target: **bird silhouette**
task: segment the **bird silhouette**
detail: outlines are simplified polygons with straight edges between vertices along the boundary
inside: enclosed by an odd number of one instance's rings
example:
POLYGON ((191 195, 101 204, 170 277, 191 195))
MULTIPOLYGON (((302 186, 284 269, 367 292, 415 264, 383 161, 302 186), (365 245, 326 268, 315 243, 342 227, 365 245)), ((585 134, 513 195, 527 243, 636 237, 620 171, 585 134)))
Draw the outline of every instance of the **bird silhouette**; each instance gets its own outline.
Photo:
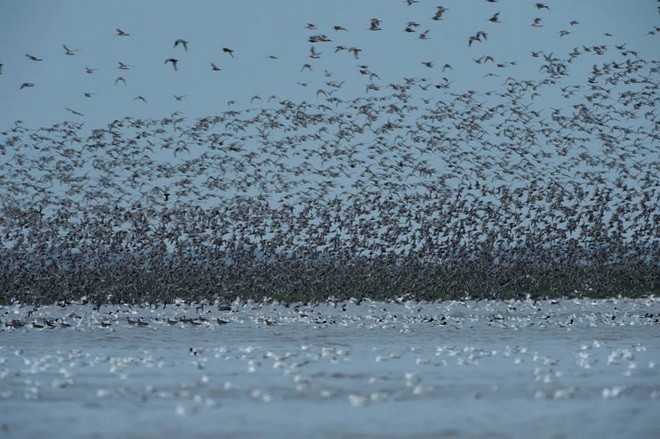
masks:
POLYGON ((76 49, 74 50, 70 49, 65 45, 63 45, 64 50, 66 55, 71 56, 75 55, 79 50, 80 49, 76 49))
POLYGON ((169 63, 167 62, 171 63, 174 70, 177 71, 177 64, 178 60, 173 58, 169 58, 165 60, 165 64, 169 63))
POLYGON ((179 44, 183 46, 186 52, 187 50, 188 52, 188 41, 187 41, 183 39, 179 39, 175 40, 173 48, 176 48, 179 44))
POLYGON ((444 13, 448 11, 449 9, 443 6, 437 6, 437 9, 435 14, 432 19, 438 21, 443 19, 443 17, 444 13))

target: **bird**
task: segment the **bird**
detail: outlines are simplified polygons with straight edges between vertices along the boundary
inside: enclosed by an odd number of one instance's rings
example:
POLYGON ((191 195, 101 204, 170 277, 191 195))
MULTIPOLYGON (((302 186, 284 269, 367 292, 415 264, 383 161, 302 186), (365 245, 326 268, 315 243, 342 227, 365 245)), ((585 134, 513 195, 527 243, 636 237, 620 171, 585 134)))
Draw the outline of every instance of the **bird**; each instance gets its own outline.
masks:
POLYGON ((92 74, 98 69, 94 68, 85 67, 86 73, 88 74, 92 74))
POLYGON ((116 31, 117 35, 120 36, 129 36, 130 34, 126 32, 119 28, 117 28, 116 31))
POLYGON ((182 101, 187 95, 173 95, 176 100, 178 101, 182 101))
POLYGON ((183 39, 178 39, 176 40, 175 40, 173 48, 175 48, 180 44, 184 47, 185 51, 188 51, 188 41, 187 41, 183 39))
POLYGON ((25 82, 23 83, 22 83, 19 89, 30 88, 34 87, 34 84, 29 82, 25 82))
POLYGON ((140 96, 136 96, 133 100, 136 101, 134 100, 139 100, 145 103, 147 103, 147 101, 143 96, 139 95, 140 96))
POLYGON ((70 112, 75 115, 79 116, 83 116, 85 115, 81 113, 70 108, 66 107, 65 106, 65 110, 69 111, 70 112))
POLYGON ((380 26, 381 20, 376 18, 372 18, 370 23, 370 27, 369 30, 374 31, 382 30, 382 28, 380 26))
POLYGON ((502 23, 499 20, 499 16, 500 12, 497 12, 490 18, 489 19, 490 22, 497 23, 502 23))
POLYGON ((233 53, 234 51, 235 50, 225 47, 223 47, 222 50, 224 53, 228 53, 233 59, 234 57, 233 53))
POLYGON ((177 64, 178 60, 173 58, 167 58, 164 63, 167 64, 168 62, 172 64, 172 66, 176 72, 177 70, 177 64))
POLYGON ((118 77, 117 77, 115 81, 115 85, 116 85, 120 82, 122 82, 125 86, 127 83, 124 77, 120 76, 118 77))
POLYGON ((443 6, 437 6, 437 10, 435 14, 432 19, 438 21, 443 19, 443 15, 446 11, 450 10, 449 9, 443 6))
POLYGON ((541 20, 541 18, 539 17, 535 17, 533 21, 531 25, 531 26, 536 27, 542 27, 541 20))
POLYGON ((213 71, 221 71, 221 68, 217 67, 214 63, 211 63, 211 67, 213 71))
POLYGON ((118 69, 125 70, 129 70, 132 66, 127 64, 120 61, 118 63, 118 69))
POLYGON ((543 3, 538 2, 534 5, 538 8, 536 9, 545 9, 549 10, 549 6, 543 3))
POLYGON ((345 27, 337 25, 334 25, 333 28, 335 31, 347 31, 347 29, 345 27))
POLYGON ((65 45, 63 43, 62 47, 63 46, 66 55, 71 56, 75 55, 75 53, 79 51, 79 49, 75 49, 75 50, 70 49, 65 45))
POLYGON ((43 59, 29 54, 24 55, 30 59, 30 60, 35 61, 43 61, 43 59))

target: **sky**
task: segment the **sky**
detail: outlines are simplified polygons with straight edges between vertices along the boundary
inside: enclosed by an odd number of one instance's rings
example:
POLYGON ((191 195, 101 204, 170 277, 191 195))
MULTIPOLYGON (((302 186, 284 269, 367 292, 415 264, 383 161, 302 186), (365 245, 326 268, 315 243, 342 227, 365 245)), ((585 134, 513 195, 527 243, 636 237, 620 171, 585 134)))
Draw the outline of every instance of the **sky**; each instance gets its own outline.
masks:
POLYGON ((366 95, 369 82, 384 88, 409 76, 439 82, 446 78, 456 90, 487 90, 501 88, 507 76, 538 78, 539 59, 531 56, 533 50, 565 56, 575 47, 586 45, 622 45, 638 51, 641 58, 657 59, 660 52, 659 35, 647 35, 659 24, 658 3, 652 0, 601 0, 595 1, 547 0, 548 9, 535 7, 535 1, 501 0, 492 3, 485 0, 429 2, 422 0, 411 5, 402 0, 374 1, 359 0, 217 1, 171 1, 3 0, 0 4, 0 103, 0 129, 11 127, 17 119, 34 129, 67 120, 83 122, 89 127, 102 127, 121 117, 162 118, 176 111, 192 118, 214 115, 231 109, 270 105, 268 100, 314 101, 320 89, 328 90, 327 82, 343 83, 336 95, 350 99, 366 95), (481 30, 487 33, 487 40, 468 45, 468 38, 481 30), (491 56, 508 67, 498 69, 493 62, 475 63, 481 56, 491 56), (359 60, 347 51, 334 51, 337 46, 360 48, 359 60), (326 35, 331 42, 309 43, 309 36, 326 35), (447 9, 440 20, 432 19, 440 5, 447 9), (382 30, 369 30, 373 18, 379 19, 382 30), (413 33, 403 31, 409 22, 420 23, 413 33), (188 40, 188 50, 173 44, 178 39, 188 40), (379 77, 360 74, 360 65, 379 77), (177 72, 165 59, 177 58, 177 72), (309 56, 311 46, 320 55, 315 60, 309 56), (530 26, 536 17, 541 18, 541 27, 530 26), (497 11, 499 24, 488 21, 497 11), (120 62, 131 66, 126 70, 119 69, 120 62), (25 54, 43 59, 32 62, 25 54), (118 28, 131 35, 118 36, 118 28), (75 52, 67 56, 63 45, 75 52), (428 29, 427 40, 418 37, 428 29), (222 47, 233 49, 233 58, 222 47), (24 82, 35 86, 20 89, 24 82), (572 32, 560 37, 561 29, 572 32), (211 62, 222 70, 214 72, 211 62), (347 30, 333 30, 336 25, 347 30), (430 69, 422 62, 432 62, 430 69), (126 83, 115 81, 122 76, 126 83))

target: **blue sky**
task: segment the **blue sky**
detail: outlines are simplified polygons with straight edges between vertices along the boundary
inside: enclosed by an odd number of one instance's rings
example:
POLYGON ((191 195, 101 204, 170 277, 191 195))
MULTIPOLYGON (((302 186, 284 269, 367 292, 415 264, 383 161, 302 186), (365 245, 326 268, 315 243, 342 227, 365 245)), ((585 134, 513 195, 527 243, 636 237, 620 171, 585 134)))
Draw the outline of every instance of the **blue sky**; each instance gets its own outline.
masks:
MULTIPOLYGON (((190 118, 210 115, 229 110, 228 101, 234 100, 238 108, 267 105, 268 98, 314 101, 319 89, 327 89, 326 81, 344 82, 337 95, 349 99, 365 95, 369 77, 358 72, 361 64, 380 77, 373 82, 384 88, 409 76, 438 82, 445 76, 457 91, 499 89, 507 76, 537 78, 540 60, 531 56, 531 50, 565 56, 576 46, 625 44, 646 59, 657 59, 660 47, 658 36, 646 34, 660 23, 655 0, 547 1, 550 10, 538 9, 533 1, 420 1, 410 6, 402 0, 382 1, 328 1, 316 0, 266 1, 102 1, 3 1, 0 5, 0 61, 3 65, 0 80, 0 128, 10 127, 17 118, 34 128, 68 120, 82 121, 95 128, 122 117, 162 118, 177 110, 190 118), (502 69, 492 63, 478 64, 473 59, 490 55, 498 62, 517 62, 502 69), (468 37, 483 29, 488 39, 468 47, 468 37), (334 52, 337 45, 361 48, 359 60, 346 51, 334 52), (332 42, 308 43, 311 35, 326 35, 332 42), (368 31, 372 17, 380 19, 382 31, 368 31), (431 20, 440 4, 447 8, 442 20, 431 20), (172 46, 178 37, 189 41, 189 50, 172 46), (415 33, 403 32, 410 20, 420 24, 415 33), (170 57, 178 59, 178 72, 163 62, 170 57), (311 45, 321 54, 318 59, 309 58, 311 45), (542 28, 530 26, 535 17, 541 18, 542 28), (499 10, 499 24, 487 21, 499 10), (118 27, 131 35, 123 38, 115 33, 118 27), (79 52, 67 57, 63 45, 79 52), (418 35, 428 29, 429 40, 421 40, 418 35), (234 50, 234 59, 222 50, 223 46, 234 50), (127 70, 118 69, 119 61, 132 66, 127 70), (29 60, 26 53, 44 59, 39 62, 29 60), (85 115, 80 117, 65 111, 67 107, 85 115), (126 78, 126 85, 114 83, 119 76, 126 78), (24 82, 34 83, 34 87, 18 89, 24 82), (571 30, 571 34, 560 38, 560 30, 571 30), (349 31, 334 31, 334 25, 345 27, 349 31), (316 24, 317 30, 306 29, 307 23, 316 24), (222 69, 218 72, 211 70, 211 62, 222 69), (304 64, 310 64, 314 70, 301 70, 304 64), (173 95, 187 95, 177 102, 173 95), (258 94, 264 101, 250 101, 258 94), (421 63, 433 61, 432 69, 421 63), (87 75, 85 68, 98 69, 87 75), (134 98, 142 95, 148 103, 134 98), (490 72, 499 76, 483 77, 490 72), (441 69, 447 63, 452 69, 441 69)), ((574 68, 591 68, 588 62, 574 68)))

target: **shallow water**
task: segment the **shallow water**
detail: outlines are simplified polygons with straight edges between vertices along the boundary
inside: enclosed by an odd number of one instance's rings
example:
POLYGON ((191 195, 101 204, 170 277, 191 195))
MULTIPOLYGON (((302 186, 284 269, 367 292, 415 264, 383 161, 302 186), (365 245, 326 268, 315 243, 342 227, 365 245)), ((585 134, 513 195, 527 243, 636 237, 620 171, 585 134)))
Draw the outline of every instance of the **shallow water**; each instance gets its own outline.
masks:
POLYGON ((4 437, 130 437, 374 437, 657 437, 656 419, 660 413, 660 301, 653 299, 586 300, 497 302, 387 303, 370 301, 291 307, 270 304, 234 303, 228 312, 210 306, 202 311, 184 304, 157 309, 108 306, 96 311, 87 306, 43 307, 37 310, 20 305, 0 308, 0 422, 4 437))

